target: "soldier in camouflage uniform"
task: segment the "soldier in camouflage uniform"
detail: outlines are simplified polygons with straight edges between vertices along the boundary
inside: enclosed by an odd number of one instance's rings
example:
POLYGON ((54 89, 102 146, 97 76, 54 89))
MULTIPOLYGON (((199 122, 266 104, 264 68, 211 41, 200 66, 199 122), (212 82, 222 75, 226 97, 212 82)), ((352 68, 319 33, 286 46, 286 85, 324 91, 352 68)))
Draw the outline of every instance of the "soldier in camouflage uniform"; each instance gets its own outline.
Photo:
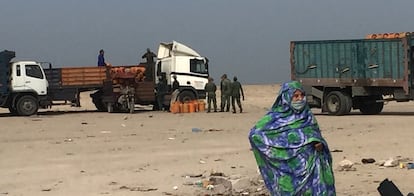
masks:
POLYGON ((231 86, 231 81, 228 79, 226 74, 223 74, 221 78, 221 84, 220 82, 221 92, 221 108, 220 112, 224 112, 224 109, 226 109, 226 112, 229 112, 230 106, 230 99, 232 91, 231 86))
POLYGON ((204 88, 207 94, 207 101, 208 105, 207 110, 208 114, 211 110, 211 101, 213 104, 214 112, 217 112, 217 108, 216 93, 217 88, 214 82, 214 79, 210 77, 208 79, 209 82, 205 85, 205 88, 204 88))
POLYGON ((233 81, 231 85, 232 92, 231 96, 232 110, 233 113, 236 113, 235 102, 237 102, 237 104, 240 110, 240 114, 243 111, 240 99, 240 93, 241 93, 243 101, 244 101, 244 93, 242 87, 242 85, 237 81, 237 77, 235 76, 234 75, 233 81))

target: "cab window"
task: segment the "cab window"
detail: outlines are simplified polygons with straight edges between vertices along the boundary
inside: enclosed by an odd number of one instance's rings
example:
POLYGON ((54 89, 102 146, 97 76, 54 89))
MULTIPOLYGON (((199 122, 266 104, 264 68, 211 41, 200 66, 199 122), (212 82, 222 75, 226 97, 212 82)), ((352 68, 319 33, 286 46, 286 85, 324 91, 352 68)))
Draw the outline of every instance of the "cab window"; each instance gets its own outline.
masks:
POLYGON ((25 67, 26 75, 30 77, 42 79, 44 78, 43 74, 41 70, 40 66, 36 65, 26 65, 25 67))
POLYGON ((16 65, 16 76, 21 76, 21 66, 20 65, 16 65))
POLYGON ((204 62, 203 60, 195 59, 191 59, 190 62, 190 72, 204 74, 208 74, 208 70, 207 66, 204 62))

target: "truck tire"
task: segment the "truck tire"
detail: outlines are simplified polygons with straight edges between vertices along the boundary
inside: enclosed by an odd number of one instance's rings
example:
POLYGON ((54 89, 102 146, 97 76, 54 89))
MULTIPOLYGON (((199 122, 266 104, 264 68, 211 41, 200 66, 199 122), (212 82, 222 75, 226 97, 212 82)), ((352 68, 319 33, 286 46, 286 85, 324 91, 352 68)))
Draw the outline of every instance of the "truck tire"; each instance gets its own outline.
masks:
POLYGON ((29 116, 37 113, 39 105, 38 106, 38 102, 36 98, 30 95, 24 95, 18 99, 16 107, 18 115, 25 116, 29 116))
POLYGON ((180 94, 178 96, 179 101, 182 102, 186 102, 190 101, 195 100, 196 97, 194 93, 190 91, 187 90, 187 91, 180 92, 180 94))
POLYGON ((331 91, 326 97, 324 103, 328 112, 328 114, 333 115, 339 116, 342 115, 347 114, 351 111, 352 105, 352 100, 348 94, 338 91, 331 91))
POLYGON ((97 109, 97 110, 101 112, 105 112, 107 111, 107 107, 102 101, 102 99, 97 98, 93 98, 92 101, 97 109))
POLYGON ((376 96, 372 96, 365 98, 363 99, 365 99, 360 106, 360 111, 362 114, 369 115, 373 115, 378 114, 382 111, 384 104, 384 102, 376 102, 376 100, 383 100, 382 96, 380 95, 376 96))
POLYGON ((107 110, 107 106, 103 103, 102 98, 103 94, 102 90, 98 90, 98 91, 90 95, 91 99, 92 97, 92 102, 93 102, 98 111, 102 112, 106 112, 107 110))

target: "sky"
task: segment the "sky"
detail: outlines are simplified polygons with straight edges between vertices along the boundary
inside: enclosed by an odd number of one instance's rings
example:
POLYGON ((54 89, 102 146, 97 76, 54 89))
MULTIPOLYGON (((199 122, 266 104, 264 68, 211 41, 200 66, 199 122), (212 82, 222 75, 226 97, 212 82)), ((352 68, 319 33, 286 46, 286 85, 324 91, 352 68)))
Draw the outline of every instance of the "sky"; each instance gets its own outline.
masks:
POLYGON ((104 48, 106 61, 114 65, 130 65, 145 61, 141 57, 148 47, 156 53, 159 42, 170 42, 174 40, 189 46, 208 58, 211 76, 218 81, 220 76, 225 73, 231 78, 236 75, 242 84, 273 84, 290 80, 290 41, 309 40, 359 39, 370 33, 414 31, 413 16, 414 1, 408 0, 265 0, 126 0, 119 1, 106 0, 10 0, 1 2, 0 13, 0 50, 14 50, 18 59, 52 62, 55 67, 74 66, 96 66, 98 51, 104 48))

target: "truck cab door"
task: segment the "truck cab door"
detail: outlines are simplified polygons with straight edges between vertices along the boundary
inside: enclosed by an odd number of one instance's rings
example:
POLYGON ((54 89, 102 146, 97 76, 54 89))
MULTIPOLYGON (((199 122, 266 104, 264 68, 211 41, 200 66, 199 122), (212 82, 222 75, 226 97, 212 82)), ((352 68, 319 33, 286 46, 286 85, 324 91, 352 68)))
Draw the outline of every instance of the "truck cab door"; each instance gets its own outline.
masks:
POLYGON ((47 89, 48 83, 45 77, 43 70, 40 66, 41 65, 36 64, 32 63, 34 64, 19 64, 15 66, 15 76, 12 81, 12 85, 13 91, 33 91, 37 93, 39 95, 46 95, 47 93, 47 89))

